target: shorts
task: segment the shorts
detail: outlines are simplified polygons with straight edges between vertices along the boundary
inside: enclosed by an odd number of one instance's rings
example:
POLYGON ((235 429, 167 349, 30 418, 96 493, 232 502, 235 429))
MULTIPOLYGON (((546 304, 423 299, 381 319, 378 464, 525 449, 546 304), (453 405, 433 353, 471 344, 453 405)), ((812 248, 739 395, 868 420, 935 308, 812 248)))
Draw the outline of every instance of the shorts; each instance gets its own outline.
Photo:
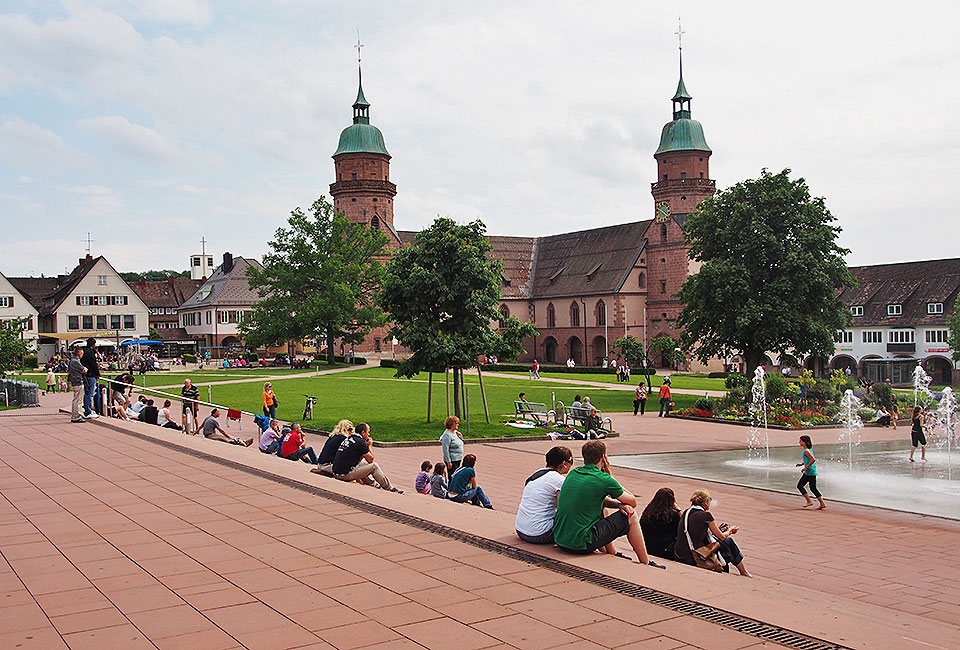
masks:
POLYGON ((912 446, 915 447, 919 445, 927 446, 927 441, 923 432, 912 431, 911 434, 912 442, 912 446))
POLYGON ((182 404, 182 412, 186 413, 191 410, 193 414, 196 415, 198 410, 198 404, 194 402, 190 402, 184 401, 182 404))
POLYGON ((113 402, 118 405, 122 405, 126 404, 128 400, 125 393, 118 391, 114 391, 113 396, 113 402))
POLYGON ((629 517, 620 510, 600 520, 591 527, 591 542, 586 549, 579 550, 571 549, 563 549, 571 552, 581 554, 590 554, 612 542, 618 538, 627 534, 629 530, 629 517))
POLYGON ((517 530, 516 533, 519 539, 525 542, 533 544, 554 544, 554 539, 552 529, 539 535, 528 535, 517 530))

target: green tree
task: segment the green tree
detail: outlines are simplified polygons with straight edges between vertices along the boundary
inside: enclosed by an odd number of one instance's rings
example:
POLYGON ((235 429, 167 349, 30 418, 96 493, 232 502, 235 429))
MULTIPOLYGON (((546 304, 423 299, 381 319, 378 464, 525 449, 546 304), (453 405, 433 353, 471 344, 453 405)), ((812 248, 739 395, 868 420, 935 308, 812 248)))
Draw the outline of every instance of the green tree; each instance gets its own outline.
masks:
POLYGON ((613 350, 616 350, 626 359, 630 366, 635 368, 645 365, 645 353, 643 343, 633 336, 616 338, 612 343, 613 350))
POLYGON ((20 318, 0 322, 0 375, 11 370, 18 370, 22 368, 23 359, 31 351, 21 335, 28 319, 20 318))
POLYGON ((148 281, 162 281, 171 278, 190 278, 190 271, 176 271, 167 269, 165 270, 150 270, 139 272, 120 272, 119 274, 125 282, 136 282, 143 278, 148 281))
POLYGON ((678 319, 682 344, 703 361, 739 352, 744 357, 749 378, 767 351, 800 355, 807 353, 829 357, 834 349, 833 334, 847 325, 850 312, 838 297, 840 287, 855 285, 843 257, 849 251, 836 245, 840 230, 822 198, 812 198, 804 179, 791 180, 789 168, 775 175, 764 169, 758 179, 745 180, 701 203, 699 212, 692 215, 684 224, 691 259, 702 264, 698 272, 687 278, 677 295, 685 305, 678 319))
POLYGON ((952 352, 952 357, 954 361, 960 361, 960 310, 957 309, 960 307, 960 296, 955 300, 952 312, 947 316, 948 328, 948 344, 952 352))
POLYGON ((489 348, 480 353, 492 354, 504 362, 515 362, 519 354, 525 352, 524 341, 537 335, 538 333, 534 325, 520 320, 513 315, 505 319, 501 319, 498 336, 494 336, 489 348))
POLYGON ((154 340, 162 340, 161 334, 159 332, 155 327, 151 326, 148 329, 148 335, 149 339, 154 340))
POLYGON ((682 354, 677 352, 681 343, 669 336, 654 337, 650 342, 650 350, 660 355, 662 362, 665 366, 672 367, 677 360, 682 358, 682 354))
POLYGON ((440 217, 428 228, 418 233, 411 246, 398 250, 387 264, 379 302, 394 324, 390 333, 412 352, 399 366, 396 375, 410 377, 422 371, 437 372, 453 369, 454 415, 462 415, 460 392, 463 369, 475 366, 478 355, 492 352, 508 358, 522 348, 523 339, 537 334, 532 325, 523 323, 512 317, 503 321, 503 335, 494 331, 491 322, 502 319, 498 311, 502 263, 487 256, 492 247, 485 236, 485 227, 480 220, 462 226, 448 218, 440 217))
POLYGON ((288 228, 279 228, 269 245, 270 251, 264 255, 262 270, 251 266, 247 269, 249 286, 256 290, 260 298, 240 327, 248 346, 276 345, 308 338, 327 338, 328 362, 333 363, 334 339, 341 338, 348 343, 361 342, 372 327, 383 324, 385 319, 381 311, 375 307, 373 298, 379 287, 383 266, 378 257, 383 255, 388 238, 378 230, 364 225, 352 224, 341 214, 335 214, 332 206, 323 196, 312 204, 309 214, 298 207, 290 215, 288 228))

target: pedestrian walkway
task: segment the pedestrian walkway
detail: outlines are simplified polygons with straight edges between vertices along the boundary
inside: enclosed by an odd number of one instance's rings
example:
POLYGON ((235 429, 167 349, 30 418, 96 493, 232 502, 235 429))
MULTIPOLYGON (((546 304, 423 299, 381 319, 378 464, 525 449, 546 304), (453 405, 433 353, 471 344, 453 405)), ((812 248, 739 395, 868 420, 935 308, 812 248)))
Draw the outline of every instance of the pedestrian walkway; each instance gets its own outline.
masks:
POLYGON ((0 419, 0 588, 3 625, 0 631, 0 648, 179 649, 402 648, 774 648, 774 644, 594 586, 460 542, 364 512, 243 471, 120 433, 104 423, 72 425, 52 416, 0 419))

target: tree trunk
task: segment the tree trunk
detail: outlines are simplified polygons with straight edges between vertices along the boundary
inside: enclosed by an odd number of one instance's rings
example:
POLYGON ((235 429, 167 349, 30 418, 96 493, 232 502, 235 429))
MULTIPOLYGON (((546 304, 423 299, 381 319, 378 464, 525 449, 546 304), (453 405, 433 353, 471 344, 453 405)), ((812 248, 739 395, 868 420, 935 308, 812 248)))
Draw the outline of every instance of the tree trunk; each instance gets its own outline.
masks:
POLYGON ((428 387, 427 410, 427 415, 426 422, 430 424, 431 418, 431 410, 432 388, 432 372, 428 372, 428 387))
POLYGON ((327 359, 328 365, 332 367, 334 363, 334 334, 332 328, 328 327, 326 335, 327 343, 327 359))
POLYGON ((744 361, 746 368, 746 374, 749 381, 753 381, 755 370, 761 365, 764 355, 764 351, 760 350, 749 350, 743 353, 744 361))
POLYGON ((449 417, 451 413, 450 392, 450 386, 449 367, 445 371, 445 377, 446 399, 446 407, 447 417, 449 417))
POLYGON ((468 418, 467 412, 466 389, 464 379, 463 370, 462 368, 457 370, 459 374, 460 380, 461 402, 461 406, 463 415, 459 417, 468 418))
POLYGON ((459 418, 461 417, 461 405, 460 382, 459 371, 457 368, 453 368, 453 392, 454 402, 453 415, 459 418))
POLYGON ((488 407, 485 395, 484 387, 482 379, 481 364, 477 365, 479 383, 483 405, 486 422, 488 424, 490 423, 488 407))

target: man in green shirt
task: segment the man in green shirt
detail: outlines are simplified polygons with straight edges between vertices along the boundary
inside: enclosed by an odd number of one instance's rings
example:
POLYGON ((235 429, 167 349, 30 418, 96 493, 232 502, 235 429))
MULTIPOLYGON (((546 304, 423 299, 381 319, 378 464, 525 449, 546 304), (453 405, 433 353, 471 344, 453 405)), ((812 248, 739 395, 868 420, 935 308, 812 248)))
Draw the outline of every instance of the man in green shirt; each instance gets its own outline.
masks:
POLYGON ((666 568, 649 559, 636 510, 637 502, 636 497, 624 489, 610 474, 610 467, 604 442, 596 440, 585 442, 581 451, 584 465, 569 472, 559 493, 557 509, 553 530, 555 542, 562 549, 577 554, 589 554, 601 549, 610 554, 617 554, 613 544, 614 540, 625 534, 641 563, 660 568, 666 568), (604 507, 618 510, 604 518, 603 511, 604 507))

